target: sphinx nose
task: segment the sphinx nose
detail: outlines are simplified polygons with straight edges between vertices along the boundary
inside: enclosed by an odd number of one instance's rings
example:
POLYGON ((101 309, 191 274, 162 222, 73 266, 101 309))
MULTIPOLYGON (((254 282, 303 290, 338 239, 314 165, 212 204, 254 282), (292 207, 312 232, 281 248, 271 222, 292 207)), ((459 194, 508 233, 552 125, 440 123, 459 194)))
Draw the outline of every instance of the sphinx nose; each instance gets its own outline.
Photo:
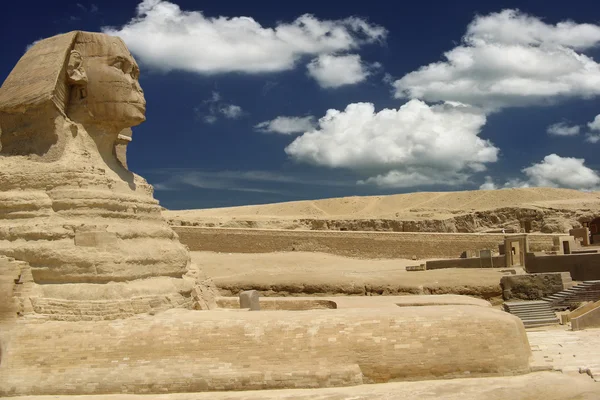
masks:
POLYGON ((142 94, 143 94, 143 91, 137 80, 133 80, 132 85, 132 86, 134 89, 142 94))

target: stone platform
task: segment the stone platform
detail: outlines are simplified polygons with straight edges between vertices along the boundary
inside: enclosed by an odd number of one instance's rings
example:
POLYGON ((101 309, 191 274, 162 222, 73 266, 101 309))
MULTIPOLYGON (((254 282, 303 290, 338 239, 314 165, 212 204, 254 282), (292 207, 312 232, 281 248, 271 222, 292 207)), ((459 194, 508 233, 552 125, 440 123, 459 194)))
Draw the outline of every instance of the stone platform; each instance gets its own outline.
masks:
POLYGON ((163 393, 346 386, 394 381, 519 374, 529 372, 530 348, 520 319, 501 311, 475 305, 444 305, 420 307, 385 307, 300 311, 195 311, 179 309, 113 321, 81 321, 75 322, 47 321, 36 323, 36 318, 21 318, 3 333, 0 391, 1 396, 56 394, 163 393))

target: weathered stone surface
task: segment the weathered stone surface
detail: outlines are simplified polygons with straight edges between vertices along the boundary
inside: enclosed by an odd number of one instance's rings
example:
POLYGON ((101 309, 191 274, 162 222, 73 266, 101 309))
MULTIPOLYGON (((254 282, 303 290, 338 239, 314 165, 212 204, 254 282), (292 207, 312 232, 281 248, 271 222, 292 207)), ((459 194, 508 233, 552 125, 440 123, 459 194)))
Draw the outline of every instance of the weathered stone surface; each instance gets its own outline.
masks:
POLYGON ((31 394, 52 394, 155 393, 343 386, 404 380, 491 375, 508 375, 529 372, 530 349, 522 323, 514 316, 491 307, 465 306, 398 307, 330 310, 242 312, 171 310, 150 316, 132 318, 124 321, 82 321, 75 323, 48 321, 42 324, 18 324, 12 332, 12 342, 0 367, 0 396, 31 394))
POLYGON ((139 296, 148 298, 175 299, 173 306, 189 306, 191 289, 203 284, 204 276, 190 276, 191 263, 188 251, 161 216, 161 208, 153 197, 153 188, 143 178, 127 170, 124 147, 131 137, 131 127, 145 121, 145 100, 138 82, 139 68, 121 39, 103 34, 76 31, 41 40, 31 47, 16 65, 0 89, 0 254, 28 264, 38 298, 49 298, 51 290, 58 300, 73 300, 68 291, 56 290, 55 284, 70 284, 70 293, 80 292, 79 300, 69 303, 79 316, 88 301, 115 301, 120 304, 139 296), (149 285, 135 285, 131 282, 153 278, 149 285), (120 285, 106 285, 109 281, 120 285))
POLYGON ((561 273, 542 273, 538 274, 533 274, 511 275, 503 276, 500 283, 503 291, 503 296, 504 300, 518 299, 529 300, 538 300, 551 294, 556 293, 564 289, 563 280, 561 273))
POLYGON ((259 292, 255 290, 247 290, 249 291, 244 291, 239 294, 239 301, 241 309, 249 309, 252 311, 259 311, 260 309, 259 296, 259 292))

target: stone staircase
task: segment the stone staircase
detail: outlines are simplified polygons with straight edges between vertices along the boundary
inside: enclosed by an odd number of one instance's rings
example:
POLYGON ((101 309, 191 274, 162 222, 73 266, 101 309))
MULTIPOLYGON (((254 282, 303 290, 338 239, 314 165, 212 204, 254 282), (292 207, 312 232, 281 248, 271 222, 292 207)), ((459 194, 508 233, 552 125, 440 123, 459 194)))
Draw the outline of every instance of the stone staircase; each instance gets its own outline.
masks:
POLYGON ((541 300, 548 302, 550 306, 553 310, 563 310, 568 309, 571 304, 578 303, 586 301, 593 302, 600 300, 600 280, 593 281, 584 281, 570 288, 543 298, 541 300))
POLYGON ((518 317, 522 320, 525 327, 527 328, 546 325, 558 324, 559 321, 550 303, 546 301, 541 300, 537 301, 529 301, 507 302, 504 303, 504 310, 518 317))

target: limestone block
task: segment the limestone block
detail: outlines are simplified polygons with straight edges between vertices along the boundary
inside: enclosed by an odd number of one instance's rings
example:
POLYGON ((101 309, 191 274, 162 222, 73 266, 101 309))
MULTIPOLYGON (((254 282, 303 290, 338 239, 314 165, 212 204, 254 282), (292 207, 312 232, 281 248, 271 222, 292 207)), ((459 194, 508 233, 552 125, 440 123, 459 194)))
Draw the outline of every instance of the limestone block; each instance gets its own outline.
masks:
POLYGON ((240 309, 249 309, 252 311, 260 311, 259 295, 258 291, 254 290, 250 290, 248 291, 244 291, 239 294, 240 309))
POLYGON ((6 340, 0 371, 0 396, 129 393, 160 394, 205 391, 331 387, 390 381, 519 374, 529 371, 530 348, 522 322, 513 315, 487 307, 471 306, 424 306, 359 309, 242 312, 170 310, 151 316, 131 318, 126 323, 102 320, 77 322, 47 321, 42 324, 18 324, 6 340))
POLYGON ((102 231, 77 231, 75 234, 75 245, 85 247, 96 247, 102 249, 109 249, 116 246, 118 240, 116 233, 112 232, 102 231))

